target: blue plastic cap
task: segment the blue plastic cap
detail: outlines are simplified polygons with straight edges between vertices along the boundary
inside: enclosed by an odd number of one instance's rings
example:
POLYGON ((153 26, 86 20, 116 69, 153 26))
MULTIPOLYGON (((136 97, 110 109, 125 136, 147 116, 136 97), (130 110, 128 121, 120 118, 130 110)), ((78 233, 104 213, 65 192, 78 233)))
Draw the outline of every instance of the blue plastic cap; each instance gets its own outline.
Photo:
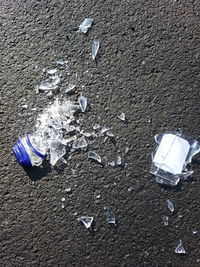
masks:
POLYGON ((28 153, 27 153, 25 148, 19 139, 18 139, 17 143, 13 146, 13 151, 16 158, 20 165, 22 165, 24 167, 32 167, 32 166, 28 153))

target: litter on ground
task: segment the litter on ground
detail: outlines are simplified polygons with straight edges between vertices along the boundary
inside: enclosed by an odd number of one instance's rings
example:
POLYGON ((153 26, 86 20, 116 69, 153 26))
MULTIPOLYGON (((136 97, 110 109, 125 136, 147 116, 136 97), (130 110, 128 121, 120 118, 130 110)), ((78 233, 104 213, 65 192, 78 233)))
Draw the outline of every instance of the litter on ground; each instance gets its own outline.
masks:
POLYGON ((100 44, 101 43, 97 40, 94 40, 92 46, 92 59, 95 60, 97 56, 100 44))
POLYGON ((116 218, 113 212, 109 210, 108 210, 106 214, 106 218, 108 223, 110 224, 114 224, 116 226, 117 225, 116 222, 116 218))
POLYGON ((169 217, 167 216, 163 216, 163 219, 162 217, 164 225, 167 226, 168 226, 169 221, 168 223, 169 219, 169 217))
POLYGON ((85 18, 82 23, 81 23, 79 27, 79 31, 80 31, 86 34, 89 29, 92 25, 93 23, 93 19, 91 18, 85 18))
POLYGON ((191 162, 193 156, 200 151, 200 147, 198 144, 198 142, 190 138, 186 138, 186 137, 177 132, 166 132, 168 133, 160 134, 155 136, 155 140, 158 145, 156 151, 152 155, 152 162, 151 173, 155 175, 158 183, 172 186, 176 186, 179 182, 181 178, 183 180, 193 173, 193 171, 187 171, 186 165, 191 162))
POLYGON ((86 216, 82 216, 77 219, 77 220, 82 223, 83 223, 86 228, 89 229, 92 225, 94 218, 92 217, 86 216))
POLYGON ((96 161, 100 163, 101 163, 101 158, 96 152, 90 151, 88 153, 88 159, 91 159, 96 161))
POLYGON ((118 117, 121 121, 125 121, 126 120, 125 113, 122 112, 118 117))
POLYGON ((175 253, 180 254, 185 254, 186 252, 185 248, 184 248, 182 240, 180 240, 178 245, 175 250, 175 253))
POLYGON ((172 213, 174 212, 174 207, 173 203, 169 200, 167 200, 167 206, 172 213))

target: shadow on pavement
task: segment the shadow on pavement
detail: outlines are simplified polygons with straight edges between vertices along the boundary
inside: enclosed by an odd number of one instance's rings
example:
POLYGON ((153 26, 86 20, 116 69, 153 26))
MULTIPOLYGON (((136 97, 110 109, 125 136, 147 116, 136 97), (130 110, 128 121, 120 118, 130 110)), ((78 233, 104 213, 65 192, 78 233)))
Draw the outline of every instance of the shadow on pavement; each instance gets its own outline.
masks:
POLYGON ((28 168, 24 168, 25 171, 31 180, 34 181, 40 180, 48 174, 52 170, 51 166, 49 162, 45 162, 42 167, 36 167, 28 168))

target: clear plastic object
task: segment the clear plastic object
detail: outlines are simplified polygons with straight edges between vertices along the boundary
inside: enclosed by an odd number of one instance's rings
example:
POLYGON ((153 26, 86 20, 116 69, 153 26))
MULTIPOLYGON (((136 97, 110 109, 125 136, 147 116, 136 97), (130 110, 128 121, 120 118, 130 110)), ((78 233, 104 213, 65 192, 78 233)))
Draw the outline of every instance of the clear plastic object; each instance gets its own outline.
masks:
POLYGON ((158 183, 167 185, 171 186, 175 186, 179 183, 180 179, 185 179, 194 172, 192 171, 188 171, 186 167, 189 162, 190 164, 192 157, 200 151, 200 147, 197 142, 191 138, 186 137, 180 133, 176 132, 167 132, 165 133, 156 135, 155 140, 158 145, 156 151, 152 155, 152 164, 150 173, 154 174, 158 183))

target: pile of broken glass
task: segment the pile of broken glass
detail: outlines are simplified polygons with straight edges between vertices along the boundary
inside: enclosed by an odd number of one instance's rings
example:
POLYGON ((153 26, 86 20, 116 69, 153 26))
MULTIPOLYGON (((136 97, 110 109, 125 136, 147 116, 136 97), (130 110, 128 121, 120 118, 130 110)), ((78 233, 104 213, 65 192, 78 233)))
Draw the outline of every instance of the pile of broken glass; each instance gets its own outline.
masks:
MULTIPOLYGON (((66 144, 72 143, 76 140, 77 147, 75 147, 75 143, 73 146, 74 148, 78 148, 79 144, 82 148, 82 145, 77 142, 76 132, 81 130, 77 125, 77 122, 75 118, 75 112, 81 107, 77 104, 75 104, 68 100, 60 100, 56 99, 53 104, 49 105, 44 111, 38 118, 35 127, 36 129, 34 133, 30 135, 31 142, 36 148, 44 154, 50 155, 50 161, 51 165, 55 165, 59 159, 65 159, 61 158, 66 154, 66 144)), ((83 140, 84 136, 80 141, 86 143, 85 139, 83 140)), ((39 165, 43 162, 40 162, 40 164, 33 164, 35 165, 39 165)))
POLYGON ((157 149, 152 155, 152 162, 151 173, 155 175, 158 183, 167 185, 172 186, 176 186, 182 178, 184 181, 187 177, 193 173, 193 171, 186 168, 187 164, 191 162, 193 156, 200 151, 200 147, 198 144, 198 142, 190 138, 188 138, 177 132, 167 132, 163 134, 159 134, 155 136, 155 140, 158 145, 157 149))

